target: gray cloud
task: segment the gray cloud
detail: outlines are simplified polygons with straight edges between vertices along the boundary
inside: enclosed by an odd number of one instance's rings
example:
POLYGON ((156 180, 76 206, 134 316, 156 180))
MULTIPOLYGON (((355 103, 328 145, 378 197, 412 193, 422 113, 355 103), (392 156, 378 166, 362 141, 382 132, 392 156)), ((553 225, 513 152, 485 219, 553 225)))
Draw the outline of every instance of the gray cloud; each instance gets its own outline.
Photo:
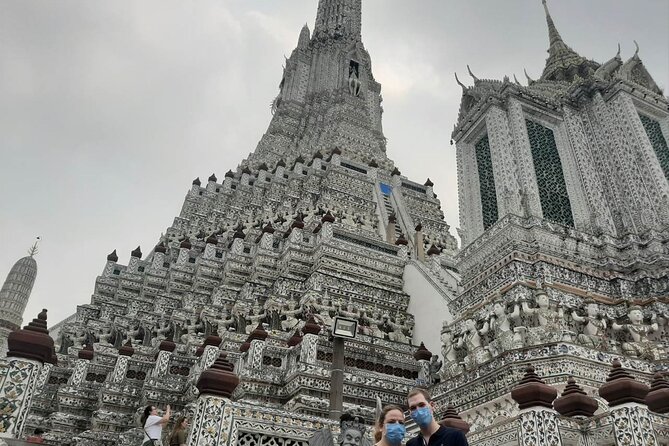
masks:
MULTIPOLYGON (((25 253, 35 235, 43 236, 38 278, 25 318, 32 318, 42 306, 50 309, 52 323, 74 311, 76 305, 89 302, 96 275, 101 272, 106 254, 116 247, 124 263, 139 243, 147 253, 177 213, 192 179, 234 168, 255 146, 270 121, 269 104, 276 94, 284 56, 291 53, 303 23, 314 24, 316 0, 203 0, 196 2, 165 0, 125 2, 2 0, 0 22, 0 209, 0 273, 4 276, 14 261, 25 253)), ((384 129, 389 141, 388 151, 404 174, 418 181, 432 178, 453 233, 458 219, 455 150, 448 144, 459 106, 460 90, 452 78, 456 70, 467 83, 466 63, 482 78, 501 78, 505 75, 521 74, 524 67, 536 78, 542 71, 548 39, 540 0, 472 0, 454 3, 441 0, 364 0, 363 39, 372 56, 375 76, 384 86, 384 129)), ((633 55, 633 38, 640 42, 642 59, 661 87, 669 87, 669 3, 665 1, 552 0, 549 4, 564 40, 584 56, 603 62, 613 56, 620 41, 624 58, 633 55)))

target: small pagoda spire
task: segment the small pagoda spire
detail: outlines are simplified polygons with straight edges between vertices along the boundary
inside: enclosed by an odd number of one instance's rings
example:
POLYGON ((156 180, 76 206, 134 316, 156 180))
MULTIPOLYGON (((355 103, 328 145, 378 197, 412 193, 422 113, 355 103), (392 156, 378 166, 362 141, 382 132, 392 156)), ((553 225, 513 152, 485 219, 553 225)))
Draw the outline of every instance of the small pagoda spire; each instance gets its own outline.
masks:
POLYGON ((511 394, 512 399, 517 403, 520 410, 526 409, 532 407, 540 407, 553 408, 553 402, 557 396, 557 390, 544 382, 535 372, 534 367, 528 366, 525 371, 525 374, 519 384, 512 389, 511 394))
POLYGON ((131 257, 133 257, 140 258, 141 260, 142 254, 141 248, 139 245, 136 249, 131 252, 131 257))
POLYGON ((54 341, 49 335, 47 327, 47 310, 43 309, 36 318, 22 329, 13 331, 8 335, 8 348, 7 357, 15 357, 38 361, 42 363, 49 362, 55 354, 54 349, 54 341))
POLYGON ((620 360, 616 358, 613 362, 612 368, 606 381, 599 389, 599 395, 609 403, 609 407, 612 407, 628 403, 633 403, 644 404, 649 390, 648 386, 634 379, 630 373, 622 367, 620 360))
POLYGON ((107 261, 113 262, 117 262, 119 258, 117 254, 116 249, 114 249, 107 257, 107 261))
POLYGON ((573 376, 569 376, 567 384, 562 395, 553 402, 555 410, 564 416, 571 417, 590 417, 594 414, 598 407, 597 401, 593 398, 587 395, 585 391, 577 384, 573 376))
POLYGON ((121 346, 118 350, 119 355, 126 356, 130 357, 134 355, 135 351, 132 345, 132 341, 128 338, 125 344, 121 346))
POLYGON ((443 419, 439 423, 440 425, 460 430, 466 434, 470 429, 470 424, 464 421, 452 405, 449 404, 444 414, 443 419))
POLYGON ((661 372, 657 372, 654 376, 651 385, 650 390, 645 399, 645 402, 650 410, 657 413, 669 413, 669 383, 661 372))
POLYGON ((313 315, 312 315, 310 316, 309 316, 305 325, 304 325, 302 330, 304 334, 312 334, 316 335, 320 333, 321 329, 321 328, 316 322, 313 315))
POLYGON ((422 341, 420 345, 414 354, 414 358, 418 361, 423 360, 429 360, 432 358, 432 354, 426 347, 422 341))
POLYGON ((87 343, 78 353, 78 358, 80 359, 89 360, 89 361, 93 359, 94 355, 94 351, 93 344, 89 343, 87 343))
POLYGON ((211 367, 202 373, 196 385, 201 394, 226 398, 230 398, 233 392, 240 382, 239 378, 234 372, 234 365, 227 360, 226 353, 221 352, 218 358, 211 367))
POLYGON ((287 342, 288 347, 293 347, 300 344, 302 342, 303 338, 301 333, 299 329, 298 328, 293 335, 287 342))

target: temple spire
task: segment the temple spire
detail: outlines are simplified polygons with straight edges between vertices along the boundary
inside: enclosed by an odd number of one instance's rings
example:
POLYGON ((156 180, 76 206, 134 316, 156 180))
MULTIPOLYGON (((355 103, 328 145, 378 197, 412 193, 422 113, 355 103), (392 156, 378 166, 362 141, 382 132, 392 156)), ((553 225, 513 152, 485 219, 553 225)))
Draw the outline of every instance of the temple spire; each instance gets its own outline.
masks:
POLYGON ((545 12, 548 27, 549 35, 549 39, 550 47, 560 43, 566 46, 559 33, 550 14, 547 4, 547 0, 542 0, 542 2, 545 12))
POLYGON ((362 0, 319 0, 314 35, 323 38, 361 40, 361 24, 362 10, 361 6, 362 0))
POLYGON ((548 51, 549 55, 546 61, 546 66, 540 80, 563 81, 572 82, 577 76, 584 77, 592 73, 597 69, 599 65, 582 57, 565 43, 556 27, 548 8, 546 0, 542 0, 547 22, 549 38, 549 46, 548 51))

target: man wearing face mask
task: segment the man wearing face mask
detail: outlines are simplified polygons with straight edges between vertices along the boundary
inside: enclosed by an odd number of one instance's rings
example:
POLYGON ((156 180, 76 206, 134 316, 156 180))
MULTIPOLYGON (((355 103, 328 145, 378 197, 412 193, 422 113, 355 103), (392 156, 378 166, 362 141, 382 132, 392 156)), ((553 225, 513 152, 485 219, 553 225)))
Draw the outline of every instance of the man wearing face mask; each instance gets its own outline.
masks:
POLYGON ((434 404, 429 393, 422 389, 417 388, 408 393, 408 404, 412 418, 420 428, 421 433, 407 442, 407 446, 469 446, 464 433, 458 430, 441 426, 437 422, 434 417, 434 404))

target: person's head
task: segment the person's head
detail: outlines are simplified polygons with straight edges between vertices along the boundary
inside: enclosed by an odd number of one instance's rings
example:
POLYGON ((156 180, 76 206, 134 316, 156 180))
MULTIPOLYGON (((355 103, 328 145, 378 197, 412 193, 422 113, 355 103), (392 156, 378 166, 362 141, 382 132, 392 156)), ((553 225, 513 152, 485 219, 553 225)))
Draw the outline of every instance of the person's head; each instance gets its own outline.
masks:
POLYGON ((422 429, 426 428, 431 425, 434 420, 434 406, 430 394, 425 389, 415 388, 408 393, 408 405, 412 418, 419 426, 422 429))
POLYGON ((386 442, 392 445, 400 445, 406 433, 404 424, 405 420, 404 413, 400 407, 393 405, 387 405, 381 411, 377 420, 377 430, 378 438, 375 438, 377 442, 384 438, 385 438, 386 442))
POLYGON ((157 408, 152 405, 148 405, 150 406, 146 406, 143 412, 141 419, 141 423, 143 426, 150 415, 157 415, 157 408))
POLYGON ((187 429, 188 425, 188 419, 186 416, 182 416, 177 419, 177 420, 174 426, 174 432, 178 432, 178 431, 187 429))

